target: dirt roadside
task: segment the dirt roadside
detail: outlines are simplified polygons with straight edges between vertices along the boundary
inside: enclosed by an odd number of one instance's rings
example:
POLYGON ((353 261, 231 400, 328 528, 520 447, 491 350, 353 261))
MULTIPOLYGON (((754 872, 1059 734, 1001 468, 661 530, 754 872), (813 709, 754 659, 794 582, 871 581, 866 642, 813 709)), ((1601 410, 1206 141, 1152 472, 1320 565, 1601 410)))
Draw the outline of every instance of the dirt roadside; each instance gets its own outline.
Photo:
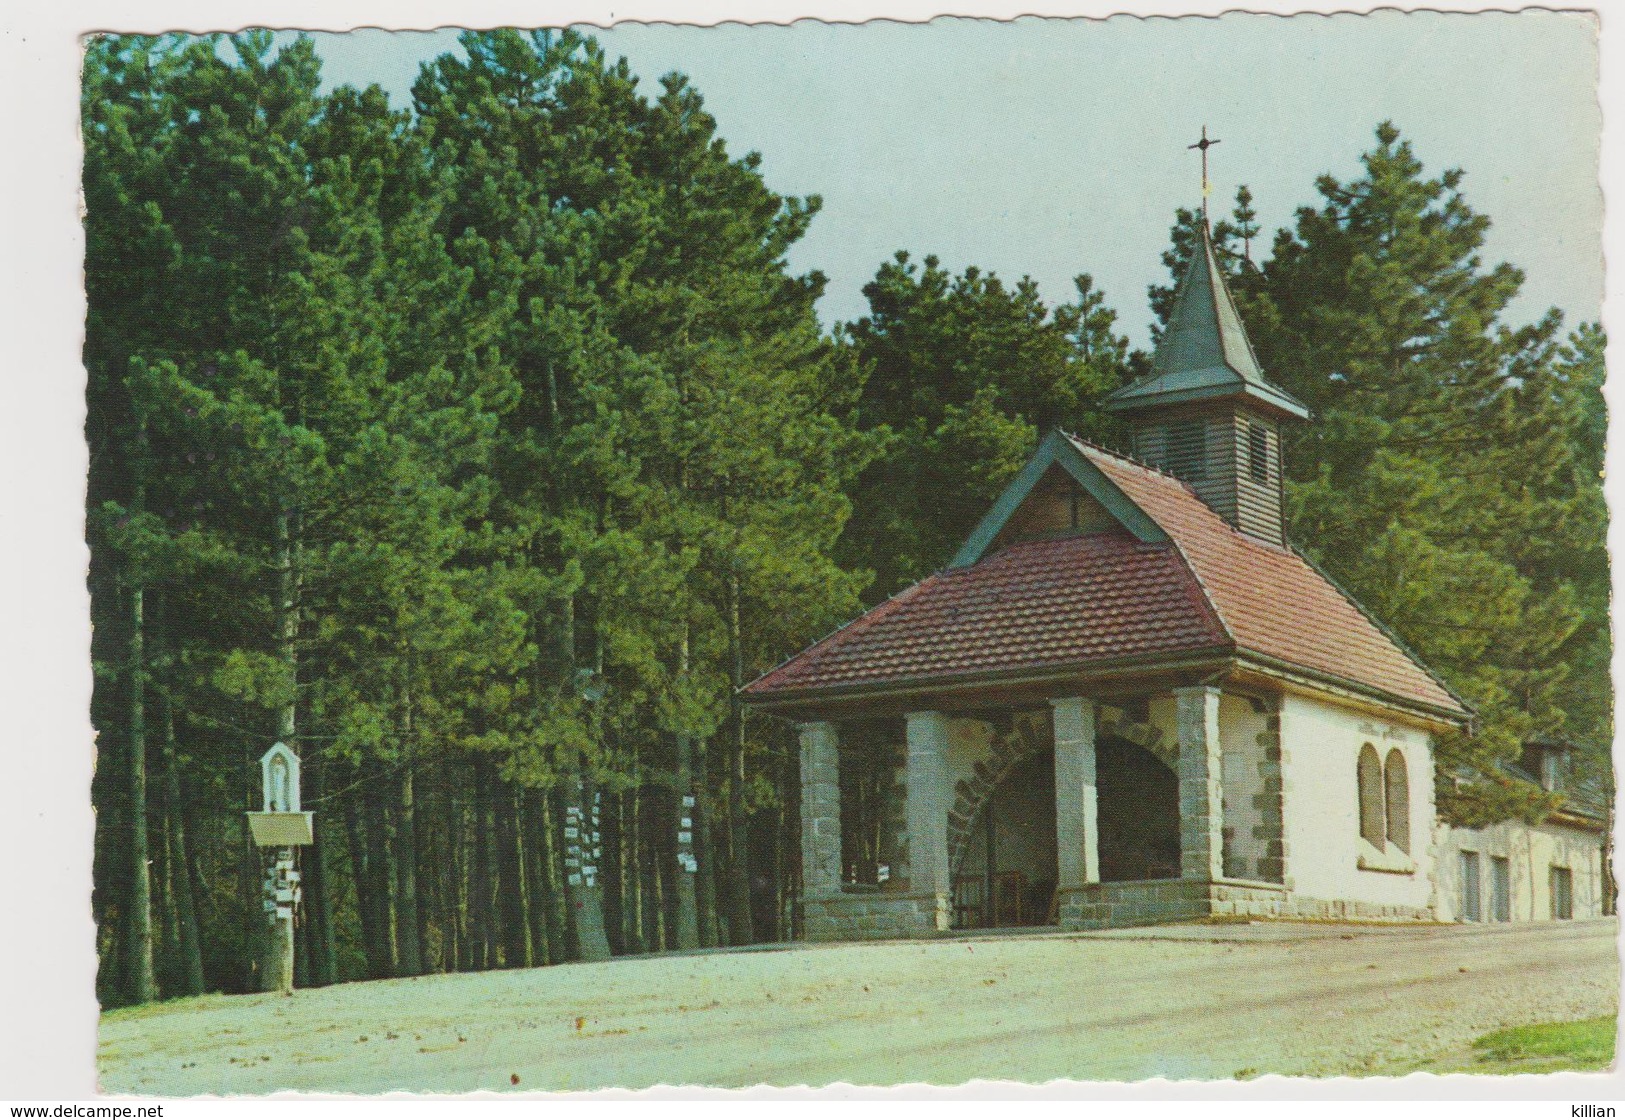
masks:
POLYGON ((1499 1027, 1615 1013, 1619 983, 1615 920, 1458 927, 1205 926, 1104 935, 1061 935, 802 947, 773 952, 717 953, 345 985, 281 996, 209 997, 108 1014, 101 1025, 100 1068, 103 1091, 181 1096, 294 1089, 343 1092, 587 1089, 607 1086, 958 1083, 976 1077, 1038 1082, 1054 1079, 1226 1078, 1266 1073, 1320 1076, 1371 1073, 1461 1047, 1499 1027))

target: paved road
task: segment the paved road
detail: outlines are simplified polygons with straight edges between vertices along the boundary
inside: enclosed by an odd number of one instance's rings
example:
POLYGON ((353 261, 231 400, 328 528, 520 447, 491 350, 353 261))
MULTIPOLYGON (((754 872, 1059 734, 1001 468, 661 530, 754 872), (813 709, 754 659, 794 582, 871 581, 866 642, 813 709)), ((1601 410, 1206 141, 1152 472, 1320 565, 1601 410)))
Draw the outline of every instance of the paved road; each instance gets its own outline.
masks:
POLYGON ((103 1017, 101 1081, 106 1091, 166 1094, 263 1093, 282 1088, 349 1092, 575 1089, 609 1086, 960 1082, 976 1077, 1038 1082, 1053 1079, 1227 1078, 1256 1072, 1325 1075, 1392 1071, 1397 1064, 1461 1048, 1483 1033, 1506 1026, 1614 1013, 1619 983, 1614 920, 1569 923, 1394 928, 1288 924, 1174 927, 1150 931, 803 947, 778 952, 722 953, 337 986, 285 999, 267 996, 211 997, 103 1017))

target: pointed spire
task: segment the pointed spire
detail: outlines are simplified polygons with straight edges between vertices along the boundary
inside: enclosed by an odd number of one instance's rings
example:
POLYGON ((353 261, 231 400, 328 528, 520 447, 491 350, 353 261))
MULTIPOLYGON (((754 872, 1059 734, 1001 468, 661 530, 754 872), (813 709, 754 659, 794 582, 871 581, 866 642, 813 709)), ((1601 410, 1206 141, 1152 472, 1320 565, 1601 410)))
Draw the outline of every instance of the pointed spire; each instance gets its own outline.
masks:
POLYGON ((1310 410, 1264 377, 1224 279, 1205 219, 1199 224, 1198 244, 1178 290, 1173 312, 1156 349, 1150 375, 1111 394, 1104 403, 1110 411, 1126 411, 1241 395, 1289 416, 1307 419, 1310 410))

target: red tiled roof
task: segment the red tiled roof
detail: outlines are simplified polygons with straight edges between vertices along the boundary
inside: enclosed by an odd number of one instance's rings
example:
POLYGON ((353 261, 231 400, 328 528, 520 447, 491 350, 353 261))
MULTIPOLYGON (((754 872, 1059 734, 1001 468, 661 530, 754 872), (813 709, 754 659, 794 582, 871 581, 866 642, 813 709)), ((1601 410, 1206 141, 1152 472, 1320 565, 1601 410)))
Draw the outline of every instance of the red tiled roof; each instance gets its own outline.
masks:
POLYGON ((1075 440, 1077 448, 1178 544, 1240 651, 1255 653, 1406 700, 1466 716, 1462 704, 1351 601, 1298 555, 1234 530, 1178 479, 1075 440))
POLYGON ((1126 659, 1157 659, 1213 650, 1251 652, 1399 699, 1466 716, 1459 702, 1340 592, 1296 554, 1251 538, 1228 525, 1180 480, 1075 440, 1077 449, 1172 539, 1144 544, 1126 530, 1018 543, 963 567, 940 572, 899 594, 747 686, 747 697, 796 694, 1070 668, 1126 659))
POLYGON ((748 695, 964 675, 1062 668, 1093 661, 1227 647, 1228 638, 1185 563, 1171 543, 1143 544, 1124 530, 1018 543, 970 566, 933 574, 746 687, 748 695))

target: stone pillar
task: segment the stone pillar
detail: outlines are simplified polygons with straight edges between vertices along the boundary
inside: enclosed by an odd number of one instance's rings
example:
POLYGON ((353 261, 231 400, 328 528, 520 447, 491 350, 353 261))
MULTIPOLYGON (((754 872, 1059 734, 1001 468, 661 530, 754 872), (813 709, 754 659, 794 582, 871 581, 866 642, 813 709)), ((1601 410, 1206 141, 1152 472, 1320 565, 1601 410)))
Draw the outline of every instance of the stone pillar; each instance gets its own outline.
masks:
POLYGON ((947 828, 948 795, 946 769, 948 742, 948 718, 941 711, 908 712, 907 728, 906 812, 909 836, 910 892, 916 895, 935 895, 934 929, 943 930, 950 928, 952 903, 947 828))
POLYGON ((809 899, 828 898, 841 892, 841 850, 840 797, 838 781, 838 730, 833 722, 810 722, 799 726, 800 751, 803 879, 803 895, 809 899))
POLYGON ((1222 757, 1219 733, 1219 688, 1207 686, 1174 689, 1179 755, 1178 779, 1179 791, 1182 878, 1208 881, 1223 878, 1223 850, 1222 757))
POLYGON ((1265 730, 1257 735, 1257 742, 1263 753, 1258 765, 1260 792, 1254 797, 1260 820, 1253 832, 1260 853, 1256 861, 1258 879, 1290 886, 1287 878, 1286 847, 1284 828, 1284 775, 1281 724, 1282 703, 1277 699, 1271 703, 1265 730))
POLYGON ((1099 838, 1094 706, 1092 702, 1078 697, 1052 699, 1055 778, 1058 890, 1068 890, 1099 882, 1099 838))

